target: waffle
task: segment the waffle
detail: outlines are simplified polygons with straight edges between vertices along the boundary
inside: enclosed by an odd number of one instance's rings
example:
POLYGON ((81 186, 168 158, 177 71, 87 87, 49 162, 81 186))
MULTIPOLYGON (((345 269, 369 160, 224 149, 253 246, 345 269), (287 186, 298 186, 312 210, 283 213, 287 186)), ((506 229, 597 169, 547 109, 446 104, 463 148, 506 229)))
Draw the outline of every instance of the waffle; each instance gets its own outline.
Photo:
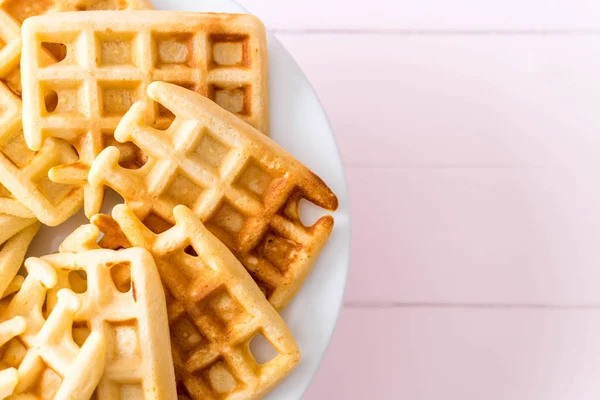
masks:
MULTIPOLYGON (((28 19, 23 28, 24 105, 25 136, 30 149, 38 150, 47 136, 59 137, 68 139, 79 152, 80 162, 51 170, 50 177, 55 183, 86 184, 86 171, 103 148, 115 144, 113 133, 121 118, 134 102, 142 98, 147 104, 145 119, 159 127, 166 127, 172 119, 172 113, 143 96, 151 81, 160 80, 175 83, 207 96, 264 132, 268 133, 268 107, 266 37, 264 26, 257 18, 247 15, 159 12, 107 12, 65 13, 28 19), (62 44, 67 48, 65 58, 57 63, 45 61, 42 49, 46 43, 62 44)), ((86 185, 85 205, 88 216, 101 205, 103 192, 86 185)), ((146 159, 130 144, 120 163, 129 168, 139 168, 146 159)))
POLYGON ((118 205, 113 211, 114 218, 99 213, 91 221, 98 227, 84 226, 67 239, 60 248, 61 252, 76 252, 103 246, 117 249, 138 246, 149 250, 154 257, 165 287, 179 399, 257 399, 264 395, 296 366, 300 358, 299 350, 283 320, 268 302, 239 262, 225 246, 207 230, 197 217, 187 207, 179 206, 174 210, 176 226, 161 234, 153 234, 125 205, 118 205), (274 347, 277 355, 268 362, 257 361, 250 350, 250 342, 259 334, 274 347), (105 234, 98 245, 96 241, 101 230, 105 234))
POLYGON ((14 292, 20 288, 21 279, 15 279, 17 274, 23 263, 29 245, 38 231, 40 227, 39 223, 34 222, 34 224, 22 230, 4 243, 0 251, 0 298, 14 292))
MULTIPOLYGON (((8 240, 17 235, 26 228, 36 224, 37 219, 28 217, 33 216, 29 210, 21 203, 12 197, 8 191, 0 185, 0 245, 2 245, 8 240)), ((0 255, 0 265, 2 262, 2 258, 0 255)), ((2 279, 2 275, 0 272, 0 282, 2 279)), ((17 239, 12 242, 21 241, 17 239)), ((28 242, 32 240, 29 238, 28 242)), ((1 249, 0 254, 2 254, 1 249)))
POLYGON ((75 291, 83 306, 75 316, 73 334, 74 341, 81 346, 91 332, 99 332, 106 339, 107 349, 104 370, 95 392, 95 398, 104 400, 131 398, 164 400, 176 398, 175 382, 171 352, 165 344, 169 342, 167 311, 159 276, 151 255, 145 250, 137 248, 118 252, 110 250, 96 250, 79 253, 62 253, 42 257, 39 261, 56 269, 57 285, 48 292, 47 307, 52 310, 64 287, 75 291))
MULTIPOLYGON (((20 70, 21 42, 21 25, 25 19, 36 15, 49 14, 59 11, 111 10, 142 9, 152 9, 151 4, 145 0, 0 0, 0 80, 7 84, 15 94, 20 96, 22 92, 20 70)), ((52 56, 60 58, 64 53, 64 48, 60 46, 49 46, 45 48, 50 54, 45 53, 41 55, 47 63, 52 61, 52 56)))
MULTIPOLYGON (((36 217, 45 224, 54 226, 63 222, 80 209, 83 203, 83 190, 80 186, 61 184, 53 182, 48 178, 48 172, 54 166, 71 162, 76 162, 78 158, 76 153, 68 143, 62 140, 51 138, 44 143, 40 150, 35 152, 28 149, 23 136, 21 113, 22 107, 20 99, 0 83, 0 211, 17 217, 28 218, 36 217)), ((0 216, 0 226, 8 225, 2 222, 0 216)), ((2 231, 0 237, 6 232, 2 231)))
POLYGON ((72 338, 74 316, 81 306, 81 301, 74 293, 66 289, 60 292, 54 308, 47 318, 43 315, 42 310, 48 288, 53 287, 58 280, 54 270, 46 264, 33 260, 29 260, 25 263, 28 273, 21 288, 15 295, 4 298, 0 303, 0 392, 4 395, 15 394, 8 398, 37 399, 83 399, 91 396, 102 374, 106 351, 106 341, 100 333, 93 332, 81 347, 74 342, 72 338))
POLYGON ((119 151, 114 148, 105 149, 95 161, 89 175, 89 181, 95 188, 106 184, 116 190, 124 199, 126 204, 155 232, 165 230, 175 222, 172 210, 178 204, 186 205, 194 211, 212 232, 228 246, 252 275, 274 307, 280 310, 291 300, 310 271, 320 251, 325 244, 333 227, 333 217, 325 216, 309 227, 304 226, 299 217, 299 201, 305 199, 328 210, 337 209, 337 199, 324 182, 270 139, 205 98, 193 92, 168 83, 156 82, 149 86, 148 95, 178 116, 168 130, 162 132, 144 123, 145 105, 141 102, 134 105, 123 119, 115 133, 115 138, 121 142, 132 141, 147 154, 148 160, 144 166, 136 170, 125 169, 119 165, 119 151))
POLYGON ((4 292, 5 293, 0 294, 0 300, 13 294, 20 290, 20 288, 21 288, 25 278, 21 275, 16 275, 13 279, 8 285, 4 292))
MULTIPOLYGON (((151 2, 148 0, 53 0, 54 4, 52 11, 87 11, 110 10, 136 10, 153 9, 151 2)), ((40 0, 31 0, 35 2, 40 0)))

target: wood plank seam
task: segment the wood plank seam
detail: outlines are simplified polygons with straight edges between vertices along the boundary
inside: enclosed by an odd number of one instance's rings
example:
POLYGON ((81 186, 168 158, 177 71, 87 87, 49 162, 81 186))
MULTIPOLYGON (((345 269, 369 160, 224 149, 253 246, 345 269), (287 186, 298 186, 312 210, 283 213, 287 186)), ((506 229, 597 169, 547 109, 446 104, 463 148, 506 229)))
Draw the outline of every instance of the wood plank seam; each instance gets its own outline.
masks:
POLYGON ((497 309, 508 310, 512 309, 519 310, 600 310, 600 304, 538 304, 534 303, 530 304, 520 303, 465 303, 435 302, 379 302, 357 301, 345 301, 344 307, 350 309, 400 309, 404 308, 419 309, 485 309, 490 310, 497 309))
POLYGON ((400 28, 396 29, 389 28, 385 29, 366 29, 362 28, 352 29, 304 28, 306 29, 294 28, 276 28, 267 30, 274 35, 306 35, 321 34, 342 35, 346 34, 369 35, 377 35, 410 36, 416 35, 439 36, 550 36, 591 36, 600 35, 600 29, 501 29, 495 30, 473 29, 404 29, 400 28))

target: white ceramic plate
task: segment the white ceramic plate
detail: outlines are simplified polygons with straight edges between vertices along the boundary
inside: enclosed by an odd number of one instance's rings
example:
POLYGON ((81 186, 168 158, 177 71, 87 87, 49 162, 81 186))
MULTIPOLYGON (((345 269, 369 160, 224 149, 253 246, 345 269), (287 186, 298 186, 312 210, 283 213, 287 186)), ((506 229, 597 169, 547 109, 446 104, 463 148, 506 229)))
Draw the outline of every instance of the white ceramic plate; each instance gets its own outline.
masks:
MULTIPOLYGON (((271 137, 323 178, 339 198, 340 208, 334 215, 335 226, 328 243, 300 292, 282 314, 302 350, 303 360, 293 373, 266 398, 272 400, 295 400, 301 397, 316 372, 329 344, 340 311, 349 263, 350 247, 350 224, 349 203, 342 162, 331 129, 324 111, 310 84, 290 55, 274 37, 269 35, 269 46, 271 137)), ((64 238, 77 227, 89 222, 81 212, 62 225, 54 228, 44 227, 30 246, 29 256, 37 256, 55 252, 64 238)), ((232 0, 152 0, 158 9, 183 11, 246 12, 232 0)), ((306 205, 302 209, 302 217, 306 223, 311 223, 324 213, 306 205)), ((115 204, 123 202, 115 193, 109 193, 103 212, 109 212, 115 204)))

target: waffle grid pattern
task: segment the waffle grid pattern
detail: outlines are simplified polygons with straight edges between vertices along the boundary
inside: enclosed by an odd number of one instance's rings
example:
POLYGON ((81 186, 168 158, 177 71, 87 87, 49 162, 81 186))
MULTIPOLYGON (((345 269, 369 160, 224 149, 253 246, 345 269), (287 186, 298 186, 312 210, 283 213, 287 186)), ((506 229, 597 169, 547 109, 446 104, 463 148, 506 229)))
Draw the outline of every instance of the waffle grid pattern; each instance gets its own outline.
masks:
MULTIPOLYGON (((142 96, 151 82, 159 80, 174 83, 210 97, 223 106, 235 111, 239 117, 267 132, 268 128, 266 77, 266 42, 264 28, 257 18, 250 16, 226 16, 214 14, 175 14, 166 12, 158 15, 141 12, 134 14, 119 12, 98 14, 96 18, 79 13, 65 14, 60 18, 46 19, 42 17, 30 19, 24 26, 24 52, 27 56, 26 73, 23 84, 26 89, 25 104, 25 134, 29 148, 38 149, 46 137, 54 136, 67 139, 78 149, 81 163, 53 170, 50 175, 53 180, 64 183, 85 183, 87 168, 103 148, 113 144, 112 135, 121 118, 134 103, 141 99, 148 102, 146 120, 159 127, 168 126, 172 119, 170 112, 142 96), (44 43, 65 45, 66 49, 65 58, 57 63, 48 63, 43 56, 44 43)), ((86 185, 86 211, 97 208, 102 201, 102 191, 86 185)))
POLYGON ((66 253, 44 256, 40 260, 56 269, 57 285, 48 292, 47 306, 52 311, 61 290, 67 288, 75 292, 82 305, 75 317, 73 337, 77 344, 83 345, 91 332, 99 332, 106 340, 106 361, 103 367, 103 373, 95 393, 96 399, 119 399, 124 398, 165 399, 175 393, 173 369, 169 367, 171 360, 171 353, 163 347, 169 340, 167 322, 166 307, 159 276, 151 256, 143 249, 132 249, 120 252, 99 250, 75 254, 66 253), (86 279, 81 276, 82 271, 86 279))
MULTIPOLYGON (((61 11, 111 10, 144 9, 152 8, 147 0, 0 0, 0 81, 4 82, 16 95, 22 96, 20 65, 21 47, 21 25, 26 18, 61 11)), ((54 56, 61 56, 57 48, 48 47, 49 52, 43 52, 40 56, 46 62, 52 62, 54 56)))
POLYGON ((113 148, 106 149, 97 159, 90 174, 90 182, 96 186, 107 185, 113 188, 125 199, 125 203, 152 229, 159 232, 174 223, 172 211, 177 204, 187 205, 202 220, 211 231, 229 247, 252 275, 275 308, 281 309, 291 300, 307 275, 333 227, 333 219, 329 216, 321 217, 312 227, 305 227, 300 220, 298 210, 300 200, 305 199, 332 211, 337 207, 337 198, 320 179, 273 142, 206 99, 178 87, 156 82, 149 91, 149 96, 171 110, 177 117, 167 131, 161 131, 144 123, 145 107, 140 103, 134 105, 120 125, 114 137, 121 142, 132 141, 148 155, 148 162, 139 170, 129 170, 119 166, 119 151, 113 148))
MULTIPOLYGON (((117 206, 113 212, 114 220, 106 215, 98 214, 91 220, 105 234, 99 244, 119 248, 136 246, 148 249, 156 260, 166 293, 174 360, 178 384, 178 395, 183 399, 208 399, 259 398, 290 372, 299 361, 299 351, 289 331, 281 318, 269 304, 234 256, 207 230, 190 210, 182 206, 175 210, 178 225, 159 235, 153 234, 126 206, 117 206), (278 354, 268 362, 260 363, 255 359, 250 349, 250 341, 260 334, 271 344, 278 354)), ((61 251, 79 251, 96 246, 97 233, 87 227, 83 227, 61 245, 61 251)))

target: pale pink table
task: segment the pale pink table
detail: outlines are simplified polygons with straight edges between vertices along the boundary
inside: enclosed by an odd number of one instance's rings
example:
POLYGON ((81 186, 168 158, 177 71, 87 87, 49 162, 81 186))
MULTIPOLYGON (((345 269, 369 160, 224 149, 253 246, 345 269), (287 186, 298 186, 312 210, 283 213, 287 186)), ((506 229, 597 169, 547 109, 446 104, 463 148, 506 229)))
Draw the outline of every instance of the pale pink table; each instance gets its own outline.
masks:
POLYGON ((580 400, 600 398, 600 2, 589 0, 277 0, 241 0, 242 4, 265 20, 307 73, 330 116, 347 169, 354 217, 353 258, 344 311, 329 353, 305 399, 506 400, 580 400))

